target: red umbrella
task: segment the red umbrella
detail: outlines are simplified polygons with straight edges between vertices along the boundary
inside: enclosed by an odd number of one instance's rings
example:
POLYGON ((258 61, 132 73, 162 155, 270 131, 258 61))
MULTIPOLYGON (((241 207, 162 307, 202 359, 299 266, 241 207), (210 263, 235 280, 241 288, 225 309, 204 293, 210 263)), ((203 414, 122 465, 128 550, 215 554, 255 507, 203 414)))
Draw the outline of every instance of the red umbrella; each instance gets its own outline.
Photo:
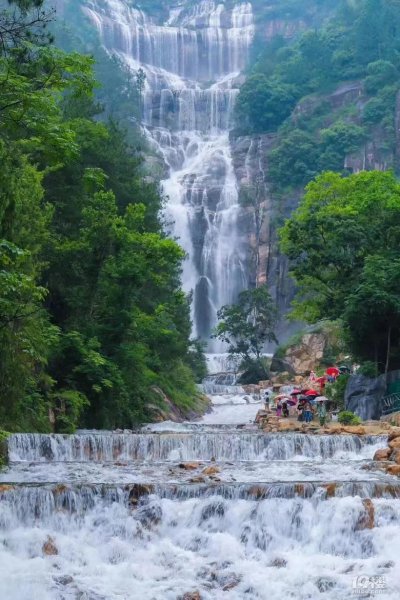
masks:
POLYGON ((337 377, 340 373, 339 369, 336 367, 330 367, 326 369, 326 374, 330 376, 337 377))
POLYGON ((317 391, 313 389, 309 389, 311 390, 307 390, 305 393, 306 396, 315 396, 315 397, 320 395, 320 392, 317 391))
POLYGON ((325 376, 322 376, 318 378, 317 377, 316 382, 318 382, 319 384, 323 384, 327 381, 326 380, 325 376))

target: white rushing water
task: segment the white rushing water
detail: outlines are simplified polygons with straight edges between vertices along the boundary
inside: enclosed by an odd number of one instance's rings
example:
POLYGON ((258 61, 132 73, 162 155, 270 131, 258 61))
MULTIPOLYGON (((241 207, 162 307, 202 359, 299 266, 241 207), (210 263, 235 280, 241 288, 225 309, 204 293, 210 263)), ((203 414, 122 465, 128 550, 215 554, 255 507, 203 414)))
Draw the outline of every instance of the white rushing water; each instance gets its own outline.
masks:
MULTIPOLYGON (((387 444, 384 437, 261 433, 252 423, 261 402, 236 384, 235 369, 226 355, 209 355, 210 378, 204 383, 213 400, 213 410, 195 423, 160 423, 146 426, 138 432, 103 432, 83 431, 73 435, 14 434, 9 441, 10 466, 0 472, 0 600, 204 600, 341 600, 353 597, 399 600, 400 592, 400 482, 371 463, 375 450, 387 444)), ((141 66, 146 74, 144 116, 147 135, 168 166, 168 176, 163 183, 169 217, 174 220, 174 232, 189 255, 184 268, 184 289, 194 291, 194 333, 208 338, 218 307, 233 300, 246 283, 246 245, 240 234, 238 194, 229 143, 237 77, 245 66, 254 29, 251 3, 178 2, 162 22, 121 0, 97 0, 83 5, 107 49, 121 57, 135 71, 141 66)))
POLYGON ((208 0, 177 3, 163 22, 122 0, 106 0, 85 3, 84 10, 98 31, 106 49, 117 55, 136 72, 141 67, 146 75, 144 98, 144 123, 148 138, 157 152, 161 155, 169 173, 161 185, 167 198, 167 219, 173 223, 172 235, 176 236, 188 255, 183 272, 183 286, 186 291, 193 291, 193 312, 194 334, 207 340, 216 321, 216 312, 222 305, 231 303, 236 299, 238 292, 247 287, 245 234, 241 235, 238 226, 239 208, 237 183, 232 162, 229 140, 235 98, 238 92, 237 78, 246 65, 254 30, 251 3, 245 2, 226 5, 208 0))
POLYGON ((370 466, 375 449, 386 444, 385 436, 263 434, 248 423, 248 408, 257 409, 257 402, 247 403, 243 395, 216 397, 214 411, 197 423, 168 423, 145 426, 139 433, 83 432, 73 435, 15 434, 9 441, 10 467, 0 474, 0 597, 9 600, 182 600, 187 593, 199 592, 201 600, 340 599, 353 596, 366 577, 377 577, 382 587, 378 596, 387 600, 398 600, 400 588, 400 484, 398 480, 370 466), (232 408, 242 412, 242 421, 229 425, 232 408), (196 461, 188 470, 181 461, 196 461), (212 466, 215 473, 202 472, 212 466))

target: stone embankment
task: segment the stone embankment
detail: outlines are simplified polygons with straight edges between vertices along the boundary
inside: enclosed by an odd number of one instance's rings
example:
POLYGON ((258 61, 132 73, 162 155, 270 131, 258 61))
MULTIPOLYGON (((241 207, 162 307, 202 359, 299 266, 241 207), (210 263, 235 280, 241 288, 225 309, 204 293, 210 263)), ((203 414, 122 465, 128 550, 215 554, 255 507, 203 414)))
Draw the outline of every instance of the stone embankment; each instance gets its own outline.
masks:
POLYGON ((369 435, 385 435, 400 428, 394 428, 389 423, 381 421, 367 421, 359 425, 346 425, 335 422, 330 422, 321 427, 316 420, 309 423, 298 422, 296 418, 282 418, 278 417, 272 412, 265 409, 260 409, 257 414, 255 421, 261 430, 267 433, 286 432, 294 432, 312 434, 319 434, 336 435, 340 434, 369 435))

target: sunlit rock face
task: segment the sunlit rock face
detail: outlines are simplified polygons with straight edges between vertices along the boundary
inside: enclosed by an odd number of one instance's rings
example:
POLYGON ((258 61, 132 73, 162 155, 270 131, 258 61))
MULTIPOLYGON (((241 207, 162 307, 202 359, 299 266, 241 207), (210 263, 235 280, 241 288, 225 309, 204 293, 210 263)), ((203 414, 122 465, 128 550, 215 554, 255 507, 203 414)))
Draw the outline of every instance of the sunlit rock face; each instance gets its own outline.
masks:
POLYGON ((237 78, 246 65, 254 32, 252 8, 251 3, 240 3, 230 7, 208 0, 194 4, 188 2, 170 10, 164 21, 118 0, 84 4, 83 9, 97 29, 106 48, 119 56, 134 70, 142 68, 146 75, 143 103, 144 121, 148 136, 155 148, 162 156, 168 168, 168 175, 161 185, 167 198, 166 217, 172 223, 171 234, 179 239, 188 256, 184 266, 183 283, 185 291, 193 291, 193 310, 194 334, 208 339, 216 320, 216 312, 222 305, 232 303, 249 282, 247 259, 248 245, 247 234, 239 229, 238 189, 229 140, 235 98, 238 92, 237 78))

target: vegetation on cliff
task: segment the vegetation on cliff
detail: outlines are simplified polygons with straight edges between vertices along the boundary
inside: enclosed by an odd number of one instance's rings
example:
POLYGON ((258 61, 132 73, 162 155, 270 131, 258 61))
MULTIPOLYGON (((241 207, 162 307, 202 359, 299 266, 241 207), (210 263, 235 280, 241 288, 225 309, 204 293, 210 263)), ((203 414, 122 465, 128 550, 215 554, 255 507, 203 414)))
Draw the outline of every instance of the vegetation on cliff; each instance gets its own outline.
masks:
POLYGON ((257 44, 246 82, 242 85, 236 105, 237 134, 268 135, 266 184, 281 222, 288 216, 288 207, 298 202, 306 185, 306 195, 281 231, 281 248, 291 261, 291 269, 298 286, 293 316, 309 323, 315 323, 322 319, 340 319, 344 326, 347 351, 360 362, 373 365, 376 373, 399 367, 400 306, 398 300, 399 186, 393 172, 381 173, 372 169, 398 171, 398 142, 396 138, 396 105, 400 87, 400 13, 395 0, 343 0, 334 6, 327 0, 320 3, 331 14, 311 28, 300 10, 297 23, 289 35, 274 35, 267 44, 257 44), (371 173, 351 173, 370 169, 371 173))
MULTIPOLYGON (((129 142, 115 119, 100 118, 102 109, 92 95, 96 85, 91 57, 57 49, 47 33, 49 17, 38 0, 20 0, 1 11, 0 80, 0 318, 0 424, 8 430, 71 431, 75 426, 102 427, 129 426, 149 417, 148 405, 161 403, 161 388, 175 404, 189 408, 196 396, 193 369, 201 369, 202 353, 190 343, 189 301, 179 287, 183 252, 175 242, 165 237, 160 217, 161 199, 156 188, 145 180, 138 151, 141 142, 138 131, 131 127, 129 142)), ((127 95, 125 78, 114 76, 113 91, 124 103, 127 95)), ((140 99, 140 90, 133 91, 130 99, 140 99)))
POLYGON ((305 195, 297 209, 281 230, 282 249, 291 260, 292 272, 298 285, 294 314, 301 319, 312 323, 322 318, 341 319, 345 328, 348 346, 356 358, 362 361, 373 361, 380 373, 400 366, 399 342, 400 338, 400 263, 398 250, 400 242, 400 186, 392 172, 371 171, 343 177, 336 173, 324 173, 308 185, 305 195))
POLYGON ((276 144, 269 157, 269 179, 275 190, 280 192, 302 187, 318 173, 324 170, 345 171, 345 157, 360 155, 360 149, 370 142, 374 144, 374 161, 396 167, 394 113, 399 83, 400 15, 397 3, 391 0, 342 0, 330 18, 320 27, 308 30, 291 39, 275 36, 270 43, 259 49, 258 55, 247 80, 242 87, 236 105, 238 133, 276 133, 276 144))

